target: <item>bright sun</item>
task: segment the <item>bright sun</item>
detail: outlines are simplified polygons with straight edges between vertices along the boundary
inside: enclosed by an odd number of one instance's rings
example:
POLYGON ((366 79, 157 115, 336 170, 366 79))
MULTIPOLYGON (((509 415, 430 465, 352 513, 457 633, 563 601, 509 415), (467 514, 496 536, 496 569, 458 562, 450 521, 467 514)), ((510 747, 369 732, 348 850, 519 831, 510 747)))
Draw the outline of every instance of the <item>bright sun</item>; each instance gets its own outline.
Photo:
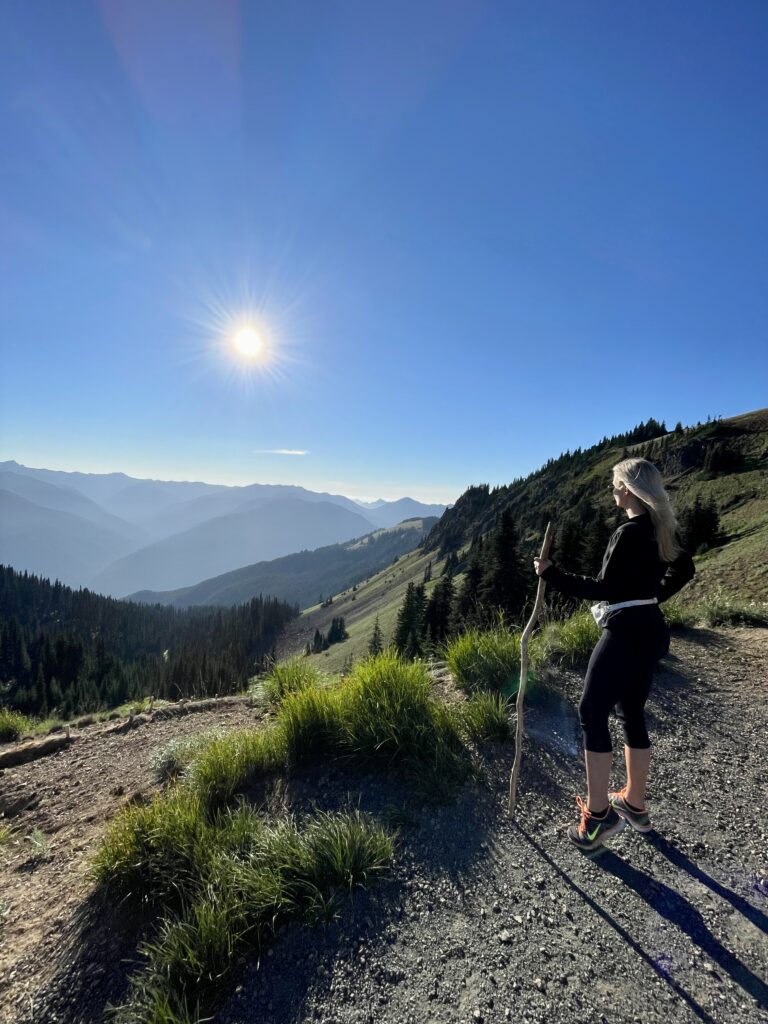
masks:
POLYGON ((232 338, 232 343, 236 351, 242 356, 251 360, 258 360, 264 356, 265 350, 263 339, 255 328, 249 325, 237 329, 232 338))

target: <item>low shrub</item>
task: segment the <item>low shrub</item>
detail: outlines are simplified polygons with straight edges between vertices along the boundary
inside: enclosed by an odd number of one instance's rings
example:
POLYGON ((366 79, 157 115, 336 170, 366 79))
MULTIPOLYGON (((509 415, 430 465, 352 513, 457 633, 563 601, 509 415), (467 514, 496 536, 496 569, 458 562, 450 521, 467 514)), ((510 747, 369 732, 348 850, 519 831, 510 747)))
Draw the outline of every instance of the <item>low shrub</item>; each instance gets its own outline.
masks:
POLYGON ((469 692, 480 690, 491 690, 509 695, 515 693, 519 685, 520 659, 520 633, 500 624, 488 630, 470 629, 447 643, 446 659, 454 676, 462 688, 469 692))
POLYGON ((35 827, 25 838, 30 845, 31 849, 31 857, 36 861, 48 860, 52 855, 52 845, 49 839, 39 827, 35 827))
POLYGON ((32 724, 31 720, 19 712, 6 708, 0 708, 0 742, 10 742, 18 740, 22 736, 32 730, 32 724))

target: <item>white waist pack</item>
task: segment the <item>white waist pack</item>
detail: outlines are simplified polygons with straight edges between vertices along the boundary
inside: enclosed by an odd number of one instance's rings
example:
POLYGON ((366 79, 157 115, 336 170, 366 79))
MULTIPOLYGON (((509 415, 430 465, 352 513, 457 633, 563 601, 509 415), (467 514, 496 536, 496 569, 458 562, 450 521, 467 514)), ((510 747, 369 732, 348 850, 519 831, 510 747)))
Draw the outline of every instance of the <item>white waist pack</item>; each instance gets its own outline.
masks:
POLYGON ((599 602, 591 606, 590 610, 598 627, 604 628, 607 621, 608 615, 614 611, 624 608, 634 606, 654 604, 658 604, 658 599, 654 597, 650 599, 641 599, 611 604, 605 601, 599 602))

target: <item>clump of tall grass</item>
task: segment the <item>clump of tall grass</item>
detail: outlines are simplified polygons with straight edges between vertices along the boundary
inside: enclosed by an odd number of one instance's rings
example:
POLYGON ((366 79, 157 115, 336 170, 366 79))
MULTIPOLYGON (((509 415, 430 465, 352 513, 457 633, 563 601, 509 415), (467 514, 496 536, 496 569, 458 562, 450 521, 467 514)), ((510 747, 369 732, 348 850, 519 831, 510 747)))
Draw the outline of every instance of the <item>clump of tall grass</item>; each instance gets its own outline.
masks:
POLYGON ((343 744, 350 752, 364 759, 391 762, 427 759, 436 742, 441 723, 436 716, 437 702, 432 698, 430 677, 424 662, 407 660, 391 651, 387 651, 357 664, 340 691, 339 718, 343 734, 343 744))
POLYGON ((305 765, 320 759, 340 759, 396 766, 420 779, 426 789, 434 783, 436 793, 447 794, 448 787, 469 776, 469 757, 454 719, 443 705, 432 698, 429 673, 424 663, 409 661, 390 651, 364 659, 334 688, 305 688, 286 695, 279 706, 274 724, 267 730, 239 730, 211 743, 187 770, 188 779, 209 808, 219 806, 264 774, 281 767, 305 765))
POLYGON ((733 625, 764 626, 768 625, 768 603, 755 601, 745 602, 719 589, 700 600, 694 608, 694 613, 699 621, 709 627, 721 625, 733 625))
POLYGON ((193 760, 201 754, 203 750, 215 740, 220 738, 225 734, 220 727, 213 727, 190 736, 173 739, 156 751, 150 762, 150 769, 157 782, 166 783, 180 776, 193 760))
POLYGON ((297 656, 275 665, 266 677, 250 688, 251 695, 276 706, 289 694, 301 692, 307 689, 320 687, 325 680, 315 665, 304 656, 297 656))
POLYGON ((257 778, 285 767, 289 761, 284 730, 279 724, 266 729, 245 729, 233 730, 209 743, 198 757, 192 761, 185 773, 192 789, 203 799, 207 806, 214 807, 222 805, 257 778))
POLYGON ((566 619, 547 623, 534 639, 531 651, 531 660, 534 667, 541 667, 547 664, 554 664, 571 667, 585 664, 600 636, 600 630, 588 608, 582 608, 566 619))
POLYGON ((478 691, 466 701, 456 706, 453 712, 460 732, 473 743, 479 743, 491 739, 501 742, 508 738, 511 730, 509 714, 509 699, 500 694, 489 691, 478 691))
POLYGON ((92 864, 95 881, 120 898, 151 899, 162 904, 178 903, 195 879, 205 874, 212 852, 213 827, 204 814, 202 803, 194 793, 178 788, 167 794, 158 794, 149 804, 129 806, 112 821, 92 864))
POLYGON ((459 685, 466 691, 492 690, 509 695, 515 692, 519 685, 520 661, 520 632, 499 623, 490 629, 484 630, 476 628, 470 629, 450 641, 446 648, 446 660, 459 685))
POLYGON ((11 742, 17 740, 23 735, 31 731, 32 727, 32 721, 26 716, 17 711, 7 708, 0 708, 0 742, 11 742))
MULTIPOLYGON (((249 949, 261 950, 285 920, 311 918, 332 912, 342 893, 386 869, 393 855, 393 840, 380 825, 358 812, 315 814, 301 830, 291 817, 270 824, 249 807, 228 810, 208 821, 200 805, 182 791, 161 797, 151 815, 153 832, 165 828, 163 855, 143 864, 143 892, 161 893, 160 903, 167 913, 155 938, 141 948, 147 960, 146 968, 133 979, 129 996, 117 1019, 134 1024, 193 1022, 210 1004, 249 949), (168 818, 158 810, 183 796, 188 801, 188 820, 182 829, 161 824, 168 818), (168 879, 183 865, 174 891, 168 888, 168 879)), ((110 832, 120 832, 119 853, 108 835, 97 859, 97 879, 121 893, 136 892, 137 868, 122 854, 131 845, 138 854, 146 849, 147 822, 126 810, 124 824, 115 822, 110 832)))

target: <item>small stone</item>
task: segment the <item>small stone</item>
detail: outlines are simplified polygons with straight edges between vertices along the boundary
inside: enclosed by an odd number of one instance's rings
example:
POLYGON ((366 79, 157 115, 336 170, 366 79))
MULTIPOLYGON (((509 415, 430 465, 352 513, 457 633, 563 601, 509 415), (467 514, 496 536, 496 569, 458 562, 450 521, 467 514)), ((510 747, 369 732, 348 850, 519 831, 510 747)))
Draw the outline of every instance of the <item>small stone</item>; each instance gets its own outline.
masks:
POLYGON ((545 982, 540 978, 538 977, 533 980, 533 984, 536 989, 541 992, 545 991, 545 982))
POLYGON ((498 935, 499 941, 504 944, 509 944, 512 939, 512 935, 507 929, 503 929, 498 935))

